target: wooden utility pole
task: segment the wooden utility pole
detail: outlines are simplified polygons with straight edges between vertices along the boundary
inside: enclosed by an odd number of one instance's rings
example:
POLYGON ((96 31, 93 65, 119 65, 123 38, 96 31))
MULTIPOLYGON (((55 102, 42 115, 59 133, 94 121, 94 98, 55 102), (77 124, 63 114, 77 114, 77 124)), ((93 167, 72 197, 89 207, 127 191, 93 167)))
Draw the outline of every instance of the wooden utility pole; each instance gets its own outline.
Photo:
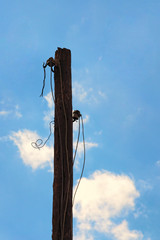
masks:
POLYGON ((55 118, 54 141, 54 172, 53 195, 53 204, 52 227, 52 240, 72 240, 72 199, 73 177, 73 140, 72 107, 72 96, 71 73, 71 50, 58 48, 55 54, 54 82, 55 84, 54 88, 55 90, 55 118))

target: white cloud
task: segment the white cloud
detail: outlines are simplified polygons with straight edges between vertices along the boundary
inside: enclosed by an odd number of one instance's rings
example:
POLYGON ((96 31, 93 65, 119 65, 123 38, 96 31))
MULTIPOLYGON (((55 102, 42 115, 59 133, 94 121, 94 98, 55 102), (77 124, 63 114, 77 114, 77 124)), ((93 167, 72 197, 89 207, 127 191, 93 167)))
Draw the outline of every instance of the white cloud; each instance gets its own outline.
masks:
POLYGON ((116 226, 112 229, 112 232, 114 236, 117 240, 139 240, 143 239, 143 234, 141 232, 134 230, 130 231, 128 228, 128 224, 127 221, 124 220, 122 223, 116 226))
POLYGON ((151 190, 153 187, 150 182, 150 181, 145 180, 141 179, 140 179, 138 183, 140 190, 143 191, 151 190))
POLYGON ((6 116, 10 114, 12 112, 10 111, 2 110, 4 111, 0 111, 0 116, 6 116))
POLYGON ((93 104, 98 104, 102 99, 106 100, 107 98, 107 97, 106 93, 100 90, 92 88, 93 87, 86 87, 86 84, 82 85, 78 82, 77 81, 73 82, 72 92, 73 96, 73 101, 74 99, 82 103, 93 104))
POLYGON ((7 142, 9 140, 9 136, 1 136, 0 139, 0 141, 7 142))
POLYGON ((98 131, 95 131, 94 134, 97 135, 102 135, 102 130, 98 131))
POLYGON ((100 96, 105 99, 107 98, 106 94, 103 92, 99 90, 98 92, 99 96, 100 96))
POLYGON ((107 97, 105 93, 100 90, 96 90, 91 87, 91 88, 86 87, 82 86, 79 82, 73 82, 73 86, 72 90, 73 98, 74 98, 80 102, 86 103, 89 104, 98 104, 102 98, 105 99, 107 99, 107 97))
POLYGON ((52 147, 45 146, 39 150, 32 147, 31 144, 32 142, 36 142, 37 139, 41 139, 40 138, 36 132, 29 131, 31 130, 23 129, 25 130, 20 130, 17 132, 12 132, 12 133, 9 138, 10 138, 18 148, 20 155, 21 159, 22 159, 24 164, 28 166, 32 167, 32 169, 43 168, 47 166, 48 166, 52 167, 53 163, 53 151, 52 147))
MULTIPOLYGON (((85 148, 86 150, 90 149, 94 147, 98 147, 98 144, 97 143, 89 142, 85 141, 85 148)), ((84 151, 84 146, 83 142, 79 142, 78 147, 78 152, 77 153, 80 158, 83 153, 84 151)), ((76 140, 73 144, 74 149, 76 146, 76 140)))
POLYGON ((147 218, 149 216, 147 214, 148 210, 144 204, 140 204, 140 206, 136 208, 135 213, 134 211, 134 215, 135 219, 136 219, 143 215, 143 217, 147 218))
POLYGON ((48 127, 50 122, 53 121, 54 121, 54 111, 52 110, 48 111, 45 111, 44 114, 44 118, 43 119, 45 123, 45 126, 48 127))
POLYGON ((50 92, 45 96, 44 97, 44 98, 47 102, 49 110, 44 112, 44 117, 43 119, 45 123, 45 126, 48 127, 49 123, 54 120, 54 104, 51 92, 50 92))
POLYGON ((17 111, 16 110, 15 115, 17 118, 21 118, 22 116, 23 115, 19 112, 17 111))
POLYGON ((19 110, 19 105, 16 105, 15 108, 15 115, 17 118, 21 118, 22 116, 22 115, 19 110))
POLYGON ((124 218, 121 224, 117 224, 113 221, 121 217, 123 212, 123 216, 127 216, 128 212, 134 210, 135 206, 135 199, 140 196, 139 192, 136 189, 134 183, 132 179, 125 175, 118 175, 105 171, 97 171, 88 178, 82 178, 81 183, 78 190, 75 198, 74 213, 74 217, 77 223, 78 233, 75 237, 77 240, 79 235, 86 236, 93 237, 93 231, 96 231, 112 237, 114 236, 116 240, 138 240, 142 239, 142 233, 135 230, 129 230, 127 221, 124 218), (117 234, 122 229, 124 233, 117 234))
POLYGON ((22 116, 22 115, 19 110, 19 106, 17 105, 13 106, 12 105, 12 110, 4 110, 0 111, 0 116, 7 117, 9 115, 15 116, 17 118, 21 118, 22 116))
POLYGON ((44 95, 44 99, 47 101, 48 105, 49 108, 53 108, 54 104, 51 92, 49 92, 45 97, 44 95))
POLYGON ((73 96, 77 98, 80 102, 85 101, 88 94, 88 93, 78 82, 74 82, 73 85, 72 92, 73 96))

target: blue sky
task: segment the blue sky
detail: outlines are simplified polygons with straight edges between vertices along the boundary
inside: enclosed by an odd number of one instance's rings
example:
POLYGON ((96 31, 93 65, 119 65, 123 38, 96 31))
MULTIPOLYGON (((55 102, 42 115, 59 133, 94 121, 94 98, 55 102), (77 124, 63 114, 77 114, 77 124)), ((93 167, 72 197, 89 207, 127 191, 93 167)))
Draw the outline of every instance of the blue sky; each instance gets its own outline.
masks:
MULTIPOLYGON (((74 208, 74 240, 95 240, 99 239, 124 240, 159 240, 160 231, 159 226, 160 213, 159 209, 160 193, 159 189, 160 181, 160 153, 159 146, 160 126, 160 112, 159 108, 160 96, 159 68, 160 62, 160 2, 155 0, 127 1, 109 0, 63 1, 11 1, 1 1, 0 44, 1 51, 0 58, 0 80, 1 84, 0 99, 0 123, 1 127, 0 142, 0 239, 5 240, 51 239, 52 204, 53 160, 53 136, 45 147, 39 151, 32 148, 30 143, 40 137, 47 138, 49 131, 49 121, 54 118, 54 107, 51 101, 49 82, 47 81, 43 100, 40 96, 43 78, 43 70, 42 65, 49 57, 53 56, 58 46, 71 49, 72 58, 73 109, 79 109, 84 117, 86 145, 86 165, 84 175, 76 197, 74 208)), ((82 144, 80 141, 79 149, 74 169, 74 188, 80 175, 83 158, 82 144)), ((74 142, 77 135, 77 125, 74 123, 74 142)), ((49 69, 46 77, 49 80, 49 69)))

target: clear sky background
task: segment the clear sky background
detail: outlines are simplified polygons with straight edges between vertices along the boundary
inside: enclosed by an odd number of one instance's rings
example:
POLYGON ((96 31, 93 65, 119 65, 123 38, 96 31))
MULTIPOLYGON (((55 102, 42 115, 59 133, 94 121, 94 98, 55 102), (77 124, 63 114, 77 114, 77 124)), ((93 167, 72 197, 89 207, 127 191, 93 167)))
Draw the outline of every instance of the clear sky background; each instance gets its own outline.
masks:
MULTIPOLYGON (((48 0, 44 1, 32 0, 25 1, 15 0, 6 0, 1 3, 0 14, 1 18, 0 25, 0 127, 0 240, 16 240, 51 239, 52 220, 53 144, 53 135, 46 147, 39 151, 31 147, 31 142, 40 137, 46 139, 49 133, 49 121, 54 119, 54 107, 51 101, 49 82, 49 68, 47 72, 47 77, 44 98, 38 98, 41 92, 43 77, 42 63, 53 55, 58 47, 71 49, 72 58, 73 109, 80 109, 85 121, 86 155, 86 165, 83 179, 76 197, 74 208, 74 240, 159 240, 160 232, 160 147, 160 111, 159 107, 160 99, 160 26, 160 0, 133 0, 90 0, 80 1, 48 0)), ((83 159, 82 143, 81 142, 74 169, 74 187, 80 175, 83 159)), ((74 142, 77 135, 77 127, 74 123, 74 142)))

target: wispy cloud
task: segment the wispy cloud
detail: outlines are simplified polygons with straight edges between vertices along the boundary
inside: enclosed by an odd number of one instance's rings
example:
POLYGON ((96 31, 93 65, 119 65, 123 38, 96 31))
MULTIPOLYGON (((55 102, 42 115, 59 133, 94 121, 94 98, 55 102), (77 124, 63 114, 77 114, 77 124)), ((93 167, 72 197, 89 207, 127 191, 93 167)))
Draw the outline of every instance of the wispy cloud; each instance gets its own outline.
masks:
POLYGON ((140 179, 138 182, 139 189, 142 191, 147 191, 152 189, 154 187, 150 184, 152 183, 148 180, 146 180, 140 179))
POLYGON ((16 105, 15 108, 15 115, 17 118, 21 118, 22 116, 22 115, 19 110, 19 105, 16 105))
POLYGON ((44 99, 47 101, 48 105, 48 106, 51 110, 54 106, 54 103, 51 92, 49 92, 45 97, 44 95, 44 99))
MULTIPOLYGON (((83 142, 79 142, 78 146, 78 150, 77 154, 78 156, 76 157, 81 157, 84 151, 84 147, 83 142)), ((90 142, 86 141, 85 144, 85 149, 88 150, 94 147, 98 147, 98 143, 90 142)), ((73 145, 74 149, 76 145, 76 141, 74 141, 73 145)))
POLYGON ((92 91, 92 89, 89 89, 88 91, 83 88, 78 82, 74 82, 73 85, 72 92, 74 97, 78 99, 80 102, 85 101, 86 101, 86 99, 88 95, 89 91, 92 91))
POLYGON ((143 235, 140 231, 134 230, 129 230, 127 221, 125 220, 123 220, 122 223, 114 227, 113 227, 112 231, 111 231, 114 236, 116 240, 139 240, 143 239, 143 235))
POLYGON ((44 118, 43 119, 45 123, 45 126, 48 127, 50 122, 54 120, 54 110, 48 110, 50 111, 45 111, 44 114, 44 118))
POLYGON ((32 147, 31 144, 31 143, 36 141, 36 140, 41 138, 37 133, 26 129, 22 130, 17 131, 19 132, 12 132, 12 133, 9 137, 14 143, 18 148, 20 155, 21 159, 22 159, 24 164, 31 167, 31 168, 35 170, 38 168, 43 168, 47 166, 50 166, 52 169, 53 161, 53 148, 45 145, 44 147, 39 150, 32 147))
POLYGON ((78 101, 84 103, 91 104, 95 104, 99 103, 99 102, 103 97, 103 99, 107 99, 107 97, 105 93, 103 91, 99 90, 98 91, 94 89, 91 86, 90 88, 82 86, 81 84, 77 82, 73 82, 73 86, 72 91, 73 97, 78 101))
POLYGON ((12 112, 10 111, 3 110, 1 111, 0 112, 0 116, 6 116, 10 114, 12 112))
POLYGON ((98 92, 99 96, 105 99, 107 98, 106 94, 103 92, 99 90, 98 92))
POLYGON ((45 123, 45 127, 46 125, 48 128, 49 123, 54 120, 54 103, 51 92, 50 92, 45 96, 44 97, 44 98, 47 103, 49 110, 44 112, 44 117, 43 119, 45 123))
POLYGON ((140 207, 137 207, 134 213, 134 215, 135 219, 140 218, 138 217, 142 216, 146 218, 149 216, 147 214, 148 210, 144 204, 141 204, 140 207))
POLYGON ((113 237, 117 240, 139 240, 143 238, 143 234, 139 231, 135 230, 129 230, 128 223, 125 218, 129 212, 134 210, 135 206, 135 199, 140 196, 140 195, 136 188, 132 179, 125 175, 117 175, 113 173, 105 171, 96 171, 88 178, 83 178, 80 185, 75 199, 74 212, 74 217, 76 220, 78 230, 75 236, 75 239, 94 239, 94 231, 101 233, 108 236, 113 237), (124 217, 121 223, 116 223, 116 219, 122 218, 122 212, 124 217))
POLYGON ((0 139, 0 141, 5 142, 9 141, 10 140, 9 136, 1 136, 0 139))
MULTIPOLYGON (((78 171, 79 169, 80 159, 81 159, 84 153, 84 144, 83 142, 79 142, 78 147, 78 148, 74 164, 74 166, 78 171)), ((85 151, 90 149, 93 148, 98 147, 98 143, 90 142, 85 142, 85 151)), ((78 141, 74 141, 73 146, 74 150, 75 149, 77 142, 78 141)))
POLYGON ((19 105, 14 105, 16 106, 12 106, 11 109, 8 110, 4 110, 0 111, 0 116, 3 117, 7 117, 12 115, 13 117, 20 118, 22 117, 22 115, 19 110, 19 105))

